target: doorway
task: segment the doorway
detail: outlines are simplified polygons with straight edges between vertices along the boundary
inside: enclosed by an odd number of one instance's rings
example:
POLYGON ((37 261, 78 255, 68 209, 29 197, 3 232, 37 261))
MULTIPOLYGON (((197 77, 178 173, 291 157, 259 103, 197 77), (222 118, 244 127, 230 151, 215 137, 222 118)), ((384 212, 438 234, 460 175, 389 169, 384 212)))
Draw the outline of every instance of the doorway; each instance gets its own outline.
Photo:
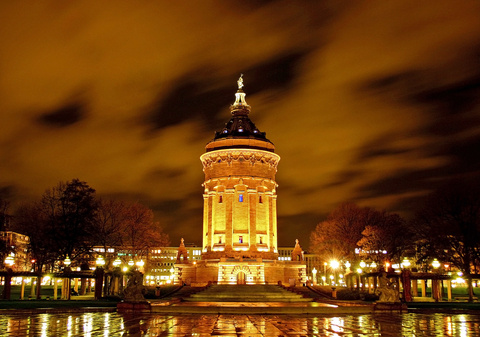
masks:
POLYGON ((246 284, 246 274, 243 272, 238 272, 237 275, 237 283, 238 285, 242 285, 246 284))

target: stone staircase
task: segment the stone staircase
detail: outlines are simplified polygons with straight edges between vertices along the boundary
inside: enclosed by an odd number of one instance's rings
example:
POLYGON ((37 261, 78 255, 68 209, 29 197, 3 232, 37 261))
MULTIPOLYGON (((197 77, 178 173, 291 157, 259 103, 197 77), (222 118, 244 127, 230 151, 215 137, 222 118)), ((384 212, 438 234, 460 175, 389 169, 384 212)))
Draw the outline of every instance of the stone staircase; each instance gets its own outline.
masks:
POLYGON ((190 295, 190 297, 184 298, 184 301, 201 302, 285 302, 289 303, 294 302, 308 302, 312 301, 312 298, 304 298, 302 295, 291 292, 277 285, 212 285, 203 291, 190 295))

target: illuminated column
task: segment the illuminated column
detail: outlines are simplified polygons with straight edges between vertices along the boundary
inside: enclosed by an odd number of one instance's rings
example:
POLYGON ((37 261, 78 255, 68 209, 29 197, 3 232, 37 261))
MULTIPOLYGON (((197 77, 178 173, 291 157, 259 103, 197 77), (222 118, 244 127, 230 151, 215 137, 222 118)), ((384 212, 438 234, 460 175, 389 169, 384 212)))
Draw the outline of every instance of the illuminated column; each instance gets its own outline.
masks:
POLYGON ((426 297, 426 286, 427 280, 422 280, 420 281, 421 283, 421 289, 422 297, 426 297))
POLYGON ((451 301, 452 299, 452 284, 451 280, 447 280, 447 297, 448 301, 451 301))
POLYGON ((414 297, 418 297, 418 281, 419 280, 415 279, 413 280, 412 281, 412 296, 414 297))

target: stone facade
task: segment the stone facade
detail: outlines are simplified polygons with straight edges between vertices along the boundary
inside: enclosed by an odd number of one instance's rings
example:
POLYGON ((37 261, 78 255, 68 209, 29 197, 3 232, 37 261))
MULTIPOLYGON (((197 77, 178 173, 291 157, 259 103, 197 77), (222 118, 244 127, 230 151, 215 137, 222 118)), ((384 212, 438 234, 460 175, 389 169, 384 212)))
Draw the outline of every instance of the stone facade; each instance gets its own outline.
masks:
POLYGON ((280 157, 274 153, 275 147, 255 126, 248 116, 251 107, 245 101, 242 81, 236 94, 236 101, 231 107, 232 118, 206 147, 206 153, 200 157, 205 175, 204 190, 204 215, 203 219, 202 260, 191 264, 187 261, 177 261, 175 271, 175 281, 190 284, 205 284, 211 282, 223 284, 250 284, 281 283, 289 285, 298 285, 306 282, 305 265, 304 261, 279 261, 277 250, 277 186, 275 178, 280 157))

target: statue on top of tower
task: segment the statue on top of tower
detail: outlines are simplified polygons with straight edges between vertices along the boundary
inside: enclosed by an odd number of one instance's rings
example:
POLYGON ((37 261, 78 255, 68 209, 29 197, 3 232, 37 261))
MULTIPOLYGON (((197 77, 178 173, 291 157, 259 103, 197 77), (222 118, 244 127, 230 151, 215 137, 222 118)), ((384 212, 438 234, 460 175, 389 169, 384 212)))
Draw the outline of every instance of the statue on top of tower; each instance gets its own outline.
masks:
POLYGON ((242 73, 237 81, 239 91, 240 90, 242 89, 244 85, 243 82, 243 75, 242 73))

